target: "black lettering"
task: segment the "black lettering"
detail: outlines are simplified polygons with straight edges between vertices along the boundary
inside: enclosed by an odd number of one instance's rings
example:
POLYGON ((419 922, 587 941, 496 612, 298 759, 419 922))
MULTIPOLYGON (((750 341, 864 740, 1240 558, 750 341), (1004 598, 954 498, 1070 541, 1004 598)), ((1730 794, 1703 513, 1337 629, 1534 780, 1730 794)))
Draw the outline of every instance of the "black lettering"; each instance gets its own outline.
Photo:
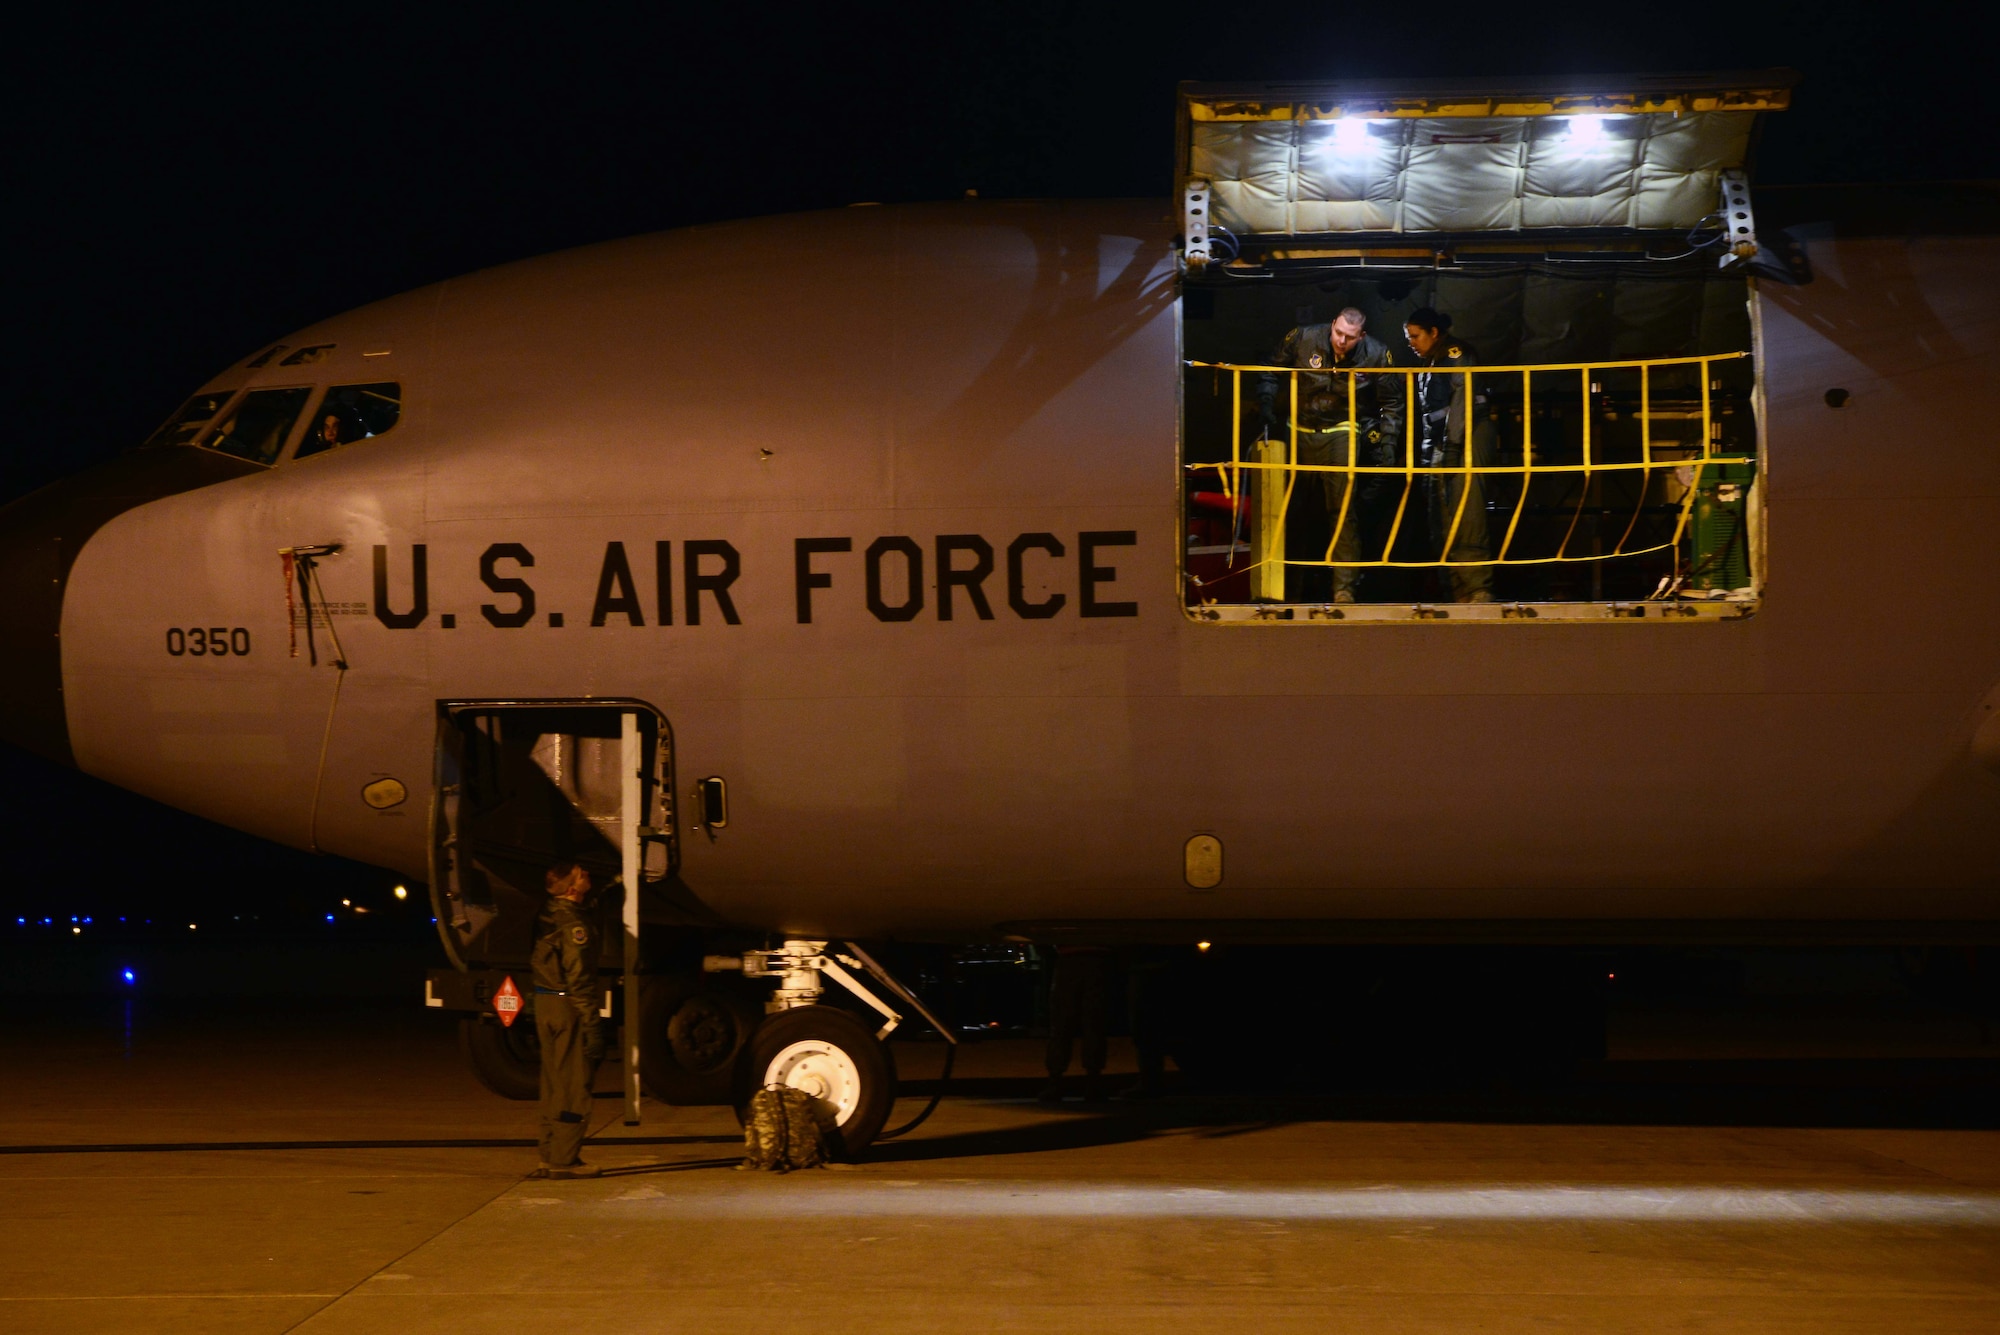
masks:
POLYGON ((1058 591, 1039 603, 1027 602, 1025 595, 1024 556, 1030 550, 1041 550, 1060 560, 1067 553, 1063 543, 1051 533, 1022 533, 1009 546, 1007 551, 1008 601, 1011 608, 1020 617, 1026 619, 1046 619, 1055 617, 1066 603, 1066 596, 1058 591))
POLYGON ((795 538, 795 575, 797 624, 811 624, 813 618, 812 591, 831 587, 833 581, 831 573, 815 572, 812 568, 812 559, 814 555, 851 552, 853 545, 851 538, 795 538))
POLYGON ((883 622, 909 622, 922 611, 924 604, 923 553, 917 542, 906 536, 883 536, 871 543, 865 554, 866 603, 875 617, 883 622), (902 554, 906 562, 907 596, 901 605, 890 606, 882 597, 882 560, 890 551, 902 554))
POLYGON ((742 624, 728 590, 740 574, 740 557, 733 545, 724 540, 695 540, 682 543, 685 581, 686 625, 699 625, 701 620, 700 593, 712 593, 727 625, 742 624), (713 575, 701 573, 701 560, 709 556, 719 557, 723 563, 722 572, 713 575))
POLYGON ((173 657, 185 656, 187 649, 186 636, 184 631, 178 628, 169 628, 166 633, 166 642, 167 650, 173 657))
POLYGON ((953 587, 964 588, 979 619, 992 620, 993 613, 983 589, 983 582, 994 570, 994 554, 991 545, 980 535, 965 534, 961 535, 939 535, 936 540, 939 603, 938 616, 941 621, 953 620, 953 587), (970 568, 962 570, 954 568, 952 557, 956 552, 972 552, 976 559, 970 568))
MULTIPOLYGON (((422 625, 428 614, 427 568, 427 548, 425 544, 415 544, 412 548, 412 603, 410 611, 403 613, 394 612, 389 605, 388 582, 388 548, 382 545, 373 546, 373 592, 374 614, 380 623, 390 629, 411 629, 422 625)), ((305 611, 309 619, 312 610, 309 605, 305 611)))
POLYGON ((672 541, 662 540, 655 543, 655 569, 657 585, 656 610, 656 624, 663 627, 674 625, 674 601, 672 571, 672 541))
POLYGON ((209 631, 209 640, 212 647, 211 652, 216 656, 230 656, 230 643, 227 627, 211 627, 209 631))
POLYGON ((199 657, 207 655, 207 636, 204 629, 197 627, 189 630, 190 655, 199 657))
POLYGON ((250 631, 246 628, 233 628, 230 633, 231 650, 238 656, 248 656, 250 652, 250 631))
POLYGON ((645 625, 638 595, 623 543, 615 541, 607 543, 590 622, 593 627, 604 626, 609 615, 615 613, 625 615, 630 625, 641 626, 645 625))
POLYGON ((524 580, 501 577, 495 571, 499 561, 512 561, 525 568, 533 568, 536 560, 526 546, 516 543, 496 543, 486 549, 480 560, 481 581, 494 593, 517 597, 520 603, 516 609, 504 612, 494 604, 482 604, 481 611, 488 623, 498 628, 517 628, 527 625, 535 613, 535 596, 532 587, 524 580))
POLYGON ((1079 574, 1080 588, 1079 615, 1083 617, 1134 617, 1138 615, 1138 604, 1134 602, 1099 602, 1096 591, 1097 585, 1115 581, 1118 575, 1115 567, 1097 565, 1094 558, 1098 547, 1135 546, 1137 540, 1135 530, 1119 531, 1092 531, 1079 533, 1079 574))

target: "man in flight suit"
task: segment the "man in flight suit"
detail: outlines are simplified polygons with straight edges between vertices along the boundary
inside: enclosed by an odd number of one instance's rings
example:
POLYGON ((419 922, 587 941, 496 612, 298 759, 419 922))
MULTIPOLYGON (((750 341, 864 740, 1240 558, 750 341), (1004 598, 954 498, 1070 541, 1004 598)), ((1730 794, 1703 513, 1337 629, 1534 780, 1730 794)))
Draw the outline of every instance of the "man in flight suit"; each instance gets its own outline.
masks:
MULTIPOLYGON (((1464 466, 1468 439, 1474 468, 1491 462, 1490 425, 1484 409, 1485 395, 1475 383, 1471 403, 1466 402, 1466 372, 1477 363, 1471 347, 1449 334, 1450 317, 1425 306, 1404 319, 1404 334, 1412 351, 1427 370, 1414 377, 1424 467, 1457 468, 1464 466)), ((1425 478, 1433 549, 1442 559, 1453 563, 1491 561, 1492 555, 1481 475, 1468 473, 1462 486, 1459 477, 1435 475, 1425 478), (1443 551, 1447 535, 1453 535, 1449 552, 1443 551)), ((1448 567, 1456 602, 1492 603, 1492 566, 1455 564, 1448 567)))
POLYGON ((580 1162, 580 1147, 588 1128, 593 1074, 604 1053, 597 980, 598 928, 582 907, 593 889, 589 873, 572 860, 555 865, 545 876, 549 895, 540 913, 532 957, 535 1024, 540 1046, 540 1130, 541 1165, 535 1176, 566 1179, 598 1176, 599 1170, 580 1162))
MULTIPOLYGON (((1365 332, 1365 315, 1349 307, 1328 323, 1297 326, 1287 334, 1269 364, 1309 371, 1298 378, 1298 464, 1350 464, 1361 466, 1398 466, 1402 465, 1404 405, 1402 378, 1360 374, 1363 369, 1392 365, 1388 347, 1365 332), (1349 376, 1327 373, 1353 370, 1353 422, 1349 423, 1349 376)), ((1362 572, 1352 564, 1363 559, 1363 526, 1373 527, 1385 510, 1396 482, 1382 475, 1360 475, 1343 521, 1342 504, 1348 493, 1349 474, 1341 472, 1321 473, 1329 526, 1338 528, 1331 548, 1334 562, 1333 602, 1351 604, 1362 572)), ((1263 422, 1275 437, 1283 433, 1290 406, 1289 378, 1267 373, 1258 383, 1263 422)))

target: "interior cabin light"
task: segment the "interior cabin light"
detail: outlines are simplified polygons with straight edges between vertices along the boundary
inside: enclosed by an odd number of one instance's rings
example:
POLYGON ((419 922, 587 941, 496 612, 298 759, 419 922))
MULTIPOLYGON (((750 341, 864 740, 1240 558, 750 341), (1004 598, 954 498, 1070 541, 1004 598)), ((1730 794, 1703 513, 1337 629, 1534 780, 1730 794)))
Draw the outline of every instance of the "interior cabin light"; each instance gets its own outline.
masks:
POLYGON ((408 895, 407 887, 400 884, 394 887, 393 893, 395 898, 400 901, 407 899, 408 895))
POLYGON ((1606 131, 1605 122, 1607 118, 1601 115, 1578 115, 1569 117, 1569 140, 1575 147, 1594 147, 1603 141, 1606 131))
POLYGON ((1367 120, 1343 118, 1334 122, 1332 140, 1335 150, 1348 153, 1363 151, 1371 145, 1367 120))

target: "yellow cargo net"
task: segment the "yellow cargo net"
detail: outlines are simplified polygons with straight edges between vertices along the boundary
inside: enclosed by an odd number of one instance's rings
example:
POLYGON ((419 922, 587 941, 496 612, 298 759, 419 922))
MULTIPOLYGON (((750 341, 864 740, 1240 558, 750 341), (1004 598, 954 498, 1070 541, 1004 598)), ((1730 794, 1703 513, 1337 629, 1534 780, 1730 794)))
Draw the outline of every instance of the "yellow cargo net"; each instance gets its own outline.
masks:
POLYGON ((1693 506, 1709 470, 1756 463, 1753 455, 1718 453, 1713 366, 1752 355, 1735 352, 1694 357, 1453 369, 1442 367, 1297 368, 1190 361, 1187 366, 1230 375, 1232 421, 1229 460, 1185 465, 1190 473, 1217 472, 1232 511, 1249 493, 1257 527, 1251 562, 1232 571, 1289 566, 1358 568, 1532 565, 1609 560, 1678 548, 1686 532, 1693 506), (1299 474, 1344 475, 1338 513, 1327 515, 1332 529, 1324 554, 1316 561, 1285 557, 1285 525, 1299 474), (1575 391, 1558 396, 1581 405, 1580 459, 1573 463, 1537 462, 1534 435, 1535 377, 1575 373, 1575 391), (1450 561, 1473 489, 1463 481, 1473 477, 1519 479, 1520 490, 1497 548, 1487 559, 1450 561), (1419 464, 1418 408, 1413 377, 1426 374, 1456 378, 1462 437, 1456 465, 1419 464), (1436 559, 1417 561, 1391 559, 1419 478, 1459 479, 1457 503, 1436 559), (1581 477, 1574 509, 1554 555, 1519 556, 1512 551, 1535 477, 1581 477), (1475 463, 1474 433, 1480 395, 1508 378, 1518 378, 1521 398, 1521 463, 1475 463), (1402 478, 1404 484, 1378 557, 1334 560, 1362 478, 1402 478), (1569 549, 1587 505, 1593 477, 1639 474, 1631 516, 1611 549, 1576 554, 1569 549), (1299 462, 1299 388, 1301 376, 1330 383, 1345 380, 1346 417, 1309 432, 1344 439, 1347 461, 1325 464, 1299 462), (1357 375, 1404 382, 1375 386, 1378 404, 1401 392, 1406 406, 1400 464, 1360 463, 1364 421, 1358 417, 1357 375), (1637 371, 1637 458, 1602 458, 1602 412, 1591 407, 1608 373, 1637 371), (1283 437, 1244 439, 1244 375, 1284 377, 1290 408, 1283 437), (1684 482, 1671 537, 1646 545, 1631 545, 1658 475, 1677 473, 1684 482), (1698 408, 1659 409, 1653 403, 1659 372, 1687 367, 1699 382, 1698 408), (1694 439, 1655 439, 1661 421, 1695 425, 1694 439))

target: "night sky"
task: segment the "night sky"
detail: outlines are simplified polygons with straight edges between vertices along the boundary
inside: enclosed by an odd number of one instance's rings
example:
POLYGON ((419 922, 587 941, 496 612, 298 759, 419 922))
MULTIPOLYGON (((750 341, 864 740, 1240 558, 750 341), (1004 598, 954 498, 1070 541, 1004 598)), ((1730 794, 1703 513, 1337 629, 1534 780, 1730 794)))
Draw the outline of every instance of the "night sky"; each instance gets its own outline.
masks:
MULTIPOLYGON (((0 502, 129 447, 216 370, 309 321, 444 277, 552 250, 691 223, 850 204, 981 196, 1169 196, 1176 81, 1746 69, 1789 64, 1803 75, 1792 110, 1768 120, 1754 179, 1760 183, 2000 178, 1989 105, 1995 31, 1974 5, 1608 5, 1594 22, 1585 6, 1055 4, 1023 1, 999 6, 667 5, 640 16, 576 5, 527 11, 359 5, 117 8, 51 7, 8 31, 6 178, 7 439, 0 446, 0 502)), ((99 913, 134 904, 251 904, 278 887, 300 906, 390 882, 385 875, 267 847, 0 747, 0 790, 8 831, 5 918, 66 903, 99 913)))

